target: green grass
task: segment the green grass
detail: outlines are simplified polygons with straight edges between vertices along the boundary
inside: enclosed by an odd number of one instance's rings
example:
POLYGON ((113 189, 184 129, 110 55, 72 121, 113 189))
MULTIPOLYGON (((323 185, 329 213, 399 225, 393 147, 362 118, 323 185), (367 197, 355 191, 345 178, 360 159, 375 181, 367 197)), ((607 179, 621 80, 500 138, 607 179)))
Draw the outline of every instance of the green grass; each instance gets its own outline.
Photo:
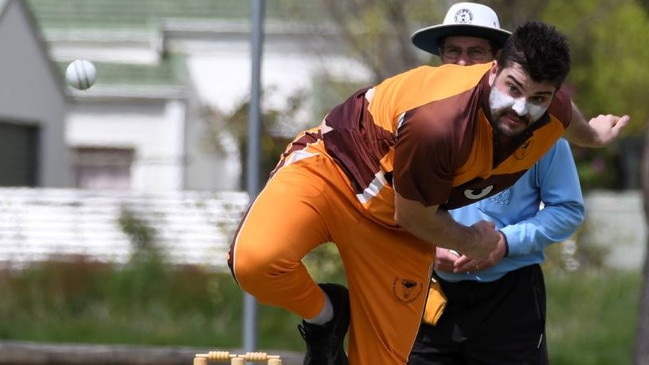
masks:
MULTIPOLYGON (((4 271, 0 273, 0 312, 3 318, 0 322, 0 339, 45 342, 73 342, 107 344, 136 344, 147 345, 239 347, 242 338, 241 325, 243 295, 228 273, 214 273, 195 267, 173 268, 162 263, 142 262, 121 268, 80 259, 73 262, 63 263, 49 262, 19 271, 4 271)), ((294 338, 292 348, 299 348, 295 328, 298 319, 276 308, 261 307, 259 314, 263 321, 260 325, 260 347, 273 348, 283 344, 283 338, 294 338)))
POLYGON ((641 282, 641 276, 639 272, 598 271, 594 272, 546 275, 548 295, 548 321, 547 328, 551 361, 553 365, 570 365, 574 364, 587 365, 632 364, 641 282))
MULTIPOLYGON (((215 273, 196 267, 171 267, 158 260, 145 258, 120 268, 79 258, 69 263, 49 262, 22 270, 0 272, 0 339, 45 342, 60 342, 237 348, 241 346, 242 294, 229 273, 215 273)), ((563 273, 549 269, 546 275, 548 290, 548 332, 550 357, 553 365, 624 364, 631 363, 641 278, 639 272, 585 272, 563 273)), ((259 349, 304 350, 302 340, 296 331, 297 317, 275 308, 259 306, 259 349)), ((324 269, 312 270, 319 280, 339 281, 329 264, 324 269)))

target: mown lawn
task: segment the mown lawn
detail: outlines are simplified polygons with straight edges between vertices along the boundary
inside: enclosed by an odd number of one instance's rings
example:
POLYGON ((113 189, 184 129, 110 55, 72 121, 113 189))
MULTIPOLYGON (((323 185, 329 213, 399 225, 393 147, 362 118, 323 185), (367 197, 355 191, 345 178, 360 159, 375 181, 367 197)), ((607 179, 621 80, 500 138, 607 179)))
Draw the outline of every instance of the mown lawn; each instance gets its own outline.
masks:
POLYGON ((612 271, 600 271, 595 272, 546 275, 548 295, 548 319, 547 328, 551 361, 552 365, 591 365, 632 364, 641 282, 641 273, 637 271, 630 272, 612 271))
MULTIPOLYGON (((215 348, 236 348, 241 346, 242 294, 228 273, 213 273, 197 267, 172 268, 154 259, 140 259, 120 268, 79 258, 73 262, 63 263, 50 262, 20 270, 5 270, 0 272, 0 339, 45 342, 60 342, 210 347, 215 348)), ((546 271, 548 291, 548 332, 551 361, 553 365, 631 364, 641 278, 639 272, 591 271, 585 272, 546 271)), ((262 306, 259 313, 259 349, 303 350, 302 340, 296 330, 298 318, 281 310, 262 306)), ((318 278, 327 281, 326 273, 318 278)))

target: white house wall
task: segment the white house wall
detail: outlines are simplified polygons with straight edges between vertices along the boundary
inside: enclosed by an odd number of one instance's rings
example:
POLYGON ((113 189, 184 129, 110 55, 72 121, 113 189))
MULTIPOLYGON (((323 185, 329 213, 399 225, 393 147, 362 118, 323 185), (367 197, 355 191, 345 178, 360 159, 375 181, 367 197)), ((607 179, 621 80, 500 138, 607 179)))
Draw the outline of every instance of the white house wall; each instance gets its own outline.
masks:
POLYGON ((207 127, 206 121, 196 113, 189 113, 186 120, 185 145, 186 156, 185 161, 184 188, 188 190, 209 191, 225 191, 240 190, 239 179, 241 174, 240 155, 236 143, 232 137, 226 134, 220 134, 222 151, 217 152, 206 137, 206 133, 212 133, 207 127))
MULTIPOLYGON (((314 79, 325 74, 341 80, 362 82, 370 78, 370 73, 362 64, 344 55, 341 49, 332 46, 334 40, 306 40, 290 34, 285 36, 269 34, 264 43, 262 57, 261 81, 264 97, 261 108, 286 109, 288 98, 300 90, 311 94, 314 79)), ((251 43, 248 35, 230 36, 216 34, 208 39, 175 39, 169 42, 170 49, 186 54, 188 74, 199 104, 211 106, 226 114, 232 113, 236 107, 248 99, 251 91, 251 43)), ((190 154, 190 162, 195 166, 204 166, 217 169, 219 175, 207 174, 201 169, 186 170, 187 185, 193 189, 203 189, 211 186, 219 190, 237 189, 238 176, 242 173, 238 158, 238 151, 229 149, 224 155, 208 154, 198 150, 191 152, 192 148, 196 149, 200 132, 200 126, 193 122, 188 140, 195 142, 186 146, 190 154), (191 156, 201 156, 197 160, 191 156)), ((299 130, 319 124, 323 116, 315 116, 311 114, 311 100, 307 100, 302 112, 283 129, 285 134, 291 136, 299 130)))
MULTIPOLYGON (((286 53, 283 49, 274 50, 272 43, 265 47, 262 57, 261 81, 265 96, 263 106, 267 108, 284 108, 289 97, 297 91, 304 90, 310 90, 314 77, 326 72, 342 80, 353 80, 360 81, 369 79, 369 73, 361 64, 341 55, 332 55, 325 58, 313 53, 297 52, 286 53)), ((191 77, 203 101, 225 112, 230 112, 243 100, 249 97, 251 88, 251 55, 248 47, 241 48, 218 50, 208 52, 199 52, 188 55, 188 66, 191 77)))
POLYGON ((176 101, 165 103, 161 101, 152 105, 140 104, 123 105, 109 104, 94 105, 90 104, 75 104, 67 120, 66 141, 70 147, 106 147, 131 148, 135 150, 135 158, 132 168, 132 189, 136 191, 162 191, 183 189, 183 162, 184 120, 181 116, 185 113, 183 103, 176 101))

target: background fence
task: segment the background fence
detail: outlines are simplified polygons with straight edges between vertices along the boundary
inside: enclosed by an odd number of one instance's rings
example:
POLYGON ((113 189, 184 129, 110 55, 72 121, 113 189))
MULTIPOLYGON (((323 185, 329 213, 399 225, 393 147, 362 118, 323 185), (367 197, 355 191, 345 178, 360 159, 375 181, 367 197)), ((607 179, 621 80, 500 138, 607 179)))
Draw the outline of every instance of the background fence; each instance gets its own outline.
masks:
POLYGON ((0 262, 6 265, 21 265, 27 262, 43 260, 54 257, 63 258, 67 255, 87 255, 97 260, 122 263, 127 261, 133 250, 133 244, 119 224, 120 217, 127 212, 153 229, 155 240, 173 263, 209 265, 217 269, 225 269, 225 257, 231 237, 248 202, 247 194, 240 192, 197 192, 189 191, 145 194, 141 193, 60 189, 1 188, 0 193, 0 262))

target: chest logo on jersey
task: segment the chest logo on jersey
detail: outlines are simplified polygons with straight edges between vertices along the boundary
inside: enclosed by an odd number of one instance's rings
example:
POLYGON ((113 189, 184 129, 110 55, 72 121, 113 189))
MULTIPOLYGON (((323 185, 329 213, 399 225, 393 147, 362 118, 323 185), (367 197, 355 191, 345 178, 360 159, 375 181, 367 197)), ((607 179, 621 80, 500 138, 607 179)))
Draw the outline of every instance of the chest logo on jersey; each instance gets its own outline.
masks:
POLYGON ((491 203, 505 206, 510 204, 511 200, 512 193, 511 188, 510 188, 488 198, 487 200, 491 203))
POLYGON ((521 160, 525 159, 531 150, 532 145, 533 147, 534 141, 532 140, 528 140, 522 145, 514 152, 514 156, 517 160, 521 160))
POLYGON ((468 199, 473 200, 477 200, 481 199, 485 197, 492 191, 494 187, 495 186, 491 185, 488 186, 481 189, 466 189, 464 192, 464 196, 468 199))

